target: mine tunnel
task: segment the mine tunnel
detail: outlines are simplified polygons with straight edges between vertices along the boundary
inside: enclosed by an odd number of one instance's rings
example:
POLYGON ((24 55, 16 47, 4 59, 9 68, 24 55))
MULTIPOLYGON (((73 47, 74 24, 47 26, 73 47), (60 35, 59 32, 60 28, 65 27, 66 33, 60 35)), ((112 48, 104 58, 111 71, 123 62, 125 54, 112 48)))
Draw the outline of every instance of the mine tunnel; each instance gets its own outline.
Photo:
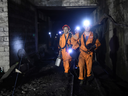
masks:
POLYGON ((0 96, 128 96, 128 31, 127 33, 128 27, 128 1, 126 0, 0 0, 0 96), (78 46, 77 48, 78 50, 73 49, 74 44, 73 40, 77 41, 78 46), (91 27, 87 33, 85 26, 87 23, 91 27), (66 64, 63 58, 68 58, 69 55, 70 59, 66 64), (64 36, 63 41, 65 45, 62 49, 61 43, 64 36), (67 49, 70 47, 73 51, 62 51, 67 49), (89 32, 94 35, 84 36, 89 32), (85 74, 81 80, 80 78, 81 74, 85 74), (69 36, 67 38, 65 32, 68 32, 69 36), (89 43, 91 47, 87 46, 87 42, 92 42, 89 43), (85 48, 88 50, 85 51, 81 48, 85 48), (95 44, 99 41, 99 46, 95 44), (91 58, 89 63, 87 58, 91 58), (90 48, 94 47, 92 52, 90 48), (75 37, 78 32, 79 36, 75 37), (85 25, 85 20, 88 21, 85 25), (73 55, 68 53, 72 52, 73 55), (67 27, 67 31, 65 31, 67 27))

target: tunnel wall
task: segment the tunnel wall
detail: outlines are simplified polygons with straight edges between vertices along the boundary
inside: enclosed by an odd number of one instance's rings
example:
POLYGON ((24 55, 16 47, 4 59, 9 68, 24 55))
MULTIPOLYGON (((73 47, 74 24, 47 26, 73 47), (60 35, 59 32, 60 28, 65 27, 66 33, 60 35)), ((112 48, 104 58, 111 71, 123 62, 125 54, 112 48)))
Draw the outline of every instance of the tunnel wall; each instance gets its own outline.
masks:
MULTIPOLYGON (((128 81, 128 53, 127 55, 128 49, 128 44, 125 42, 128 42, 127 38, 128 30, 127 32, 128 26, 127 28, 119 26, 117 26, 113 25, 113 27, 109 33, 111 32, 111 33, 115 31, 116 31, 116 34, 118 39, 119 47, 117 53, 116 71, 117 76, 118 76, 127 81, 128 81)), ((113 10, 110 9, 110 13, 115 20, 115 21, 120 23, 127 24, 128 20, 128 10, 127 5, 128 7, 128 1, 126 0, 117 0, 115 1, 113 0, 109 2, 112 4, 111 7, 113 10)), ((114 34, 110 34, 109 37, 110 41, 113 38, 112 35, 114 36, 114 34)), ((112 59, 111 60, 112 62, 112 59)))
POLYGON ((10 41, 9 39, 10 47, 10 66, 14 64, 15 62, 19 61, 19 59, 17 55, 18 50, 24 48, 22 49, 26 49, 25 50, 29 57, 30 56, 31 56, 36 53, 36 45, 37 47, 36 43, 38 38, 36 38, 36 30, 37 32, 36 25, 36 11, 34 7, 26 0, 9 0, 8 3, 8 7, 9 11, 8 9, 9 19, 9 35, 10 41))
POLYGON ((0 67, 4 67, 4 71, 6 72, 8 70, 9 66, 9 40, 8 35, 9 37, 8 26, 8 7, 7 9, 8 5, 7 0, 0 0, 0 67))
MULTIPOLYGON (((109 20, 96 30, 96 31, 99 35, 100 40, 101 40, 102 45, 101 46, 98 50, 98 60, 109 73, 112 74, 116 75, 120 78, 126 81, 128 81, 128 41, 127 37, 128 35, 127 28, 120 26, 115 25, 109 20), (105 36, 104 34, 105 32, 105 36)), ((128 1, 126 0, 97 0, 98 4, 98 6, 96 10, 91 14, 92 16, 95 20, 95 22, 105 13, 109 15, 118 23, 122 23, 126 24, 128 21, 128 8, 127 10, 128 1)))
POLYGON ((42 13, 44 12, 39 10, 37 11, 38 17, 38 37, 39 41, 38 39, 39 43, 39 47, 45 44, 45 46, 46 44, 48 48, 49 44, 49 40, 50 38, 48 32, 51 32, 52 34, 50 24, 51 20, 50 22, 50 16, 49 18, 46 14, 42 13))

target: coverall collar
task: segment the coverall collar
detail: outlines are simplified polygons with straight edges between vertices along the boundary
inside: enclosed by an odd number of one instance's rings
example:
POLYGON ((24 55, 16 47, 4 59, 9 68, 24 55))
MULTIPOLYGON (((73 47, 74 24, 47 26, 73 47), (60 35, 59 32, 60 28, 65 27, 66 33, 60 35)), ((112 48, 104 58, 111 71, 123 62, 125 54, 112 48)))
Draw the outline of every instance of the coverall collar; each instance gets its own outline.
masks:
MULTIPOLYGON (((89 37, 92 35, 92 32, 90 30, 89 37)), ((86 35, 84 31, 83 35, 86 37, 86 35)))
POLYGON ((69 35, 69 31, 67 34, 67 37, 65 33, 64 35, 66 40, 67 39, 69 35))

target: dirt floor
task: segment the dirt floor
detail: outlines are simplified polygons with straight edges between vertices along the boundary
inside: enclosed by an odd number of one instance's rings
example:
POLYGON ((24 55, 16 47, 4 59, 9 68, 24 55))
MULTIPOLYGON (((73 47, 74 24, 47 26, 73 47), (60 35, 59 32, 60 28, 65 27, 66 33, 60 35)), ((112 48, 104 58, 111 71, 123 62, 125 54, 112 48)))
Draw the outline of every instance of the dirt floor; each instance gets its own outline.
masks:
MULTIPOLYGON (((60 67, 56 67, 55 64, 55 60, 47 60, 45 61, 37 62, 37 66, 27 74, 19 74, 17 82, 15 91, 13 96, 126 96, 127 92, 126 87, 125 89, 127 83, 125 83, 121 81, 116 81, 110 78, 108 74, 106 74, 102 68, 99 65, 95 64, 94 64, 92 69, 93 69, 94 74, 92 74, 94 78, 92 80, 89 85, 83 84, 85 85, 80 86, 79 84, 78 75, 79 70, 74 70, 76 71, 70 70, 70 73, 68 77, 65 76, 63 67, 62 63, 60 67)), ((9 77, 2 82, 0 84, 0 96, 12 96, 12 94, 14 87, 16 76, 17 74, 13 72, 9 77)))
MULTIPOLYGON (((44 64, 45 66, 41 68, 39 69, 41 70, 37 71, 29 76, 25 78, 24 83, 23 81, 21 85, 19 82, 19 84, 15 90, 14 96, 71 96, 71 89, 73 85, 72 82, 72 75, 70 75, 67 79, 65 76, 63 72, 63 68, 59 69, 61 67, 56 67, 54 64, 54 62, 43 62, 39 64, 41 64, 46 63, 44 64)), ((6 83, 7 81, 8 80, 4 81, 3 89, 2 87, 0 91, 0 96, 11 96, 13 88, 13 87, 12 88, 10 84, 10 86, 6 83)), ((19 76, 18 80, 21 81, 19 80, 20 78, 23 79, 19 76)), ((12 85, 14 84, 14 83, 15 82, 11 82, 9 83, 13 83, 12 85)), ((15 80, 14 78, 13 80, 15 80)))

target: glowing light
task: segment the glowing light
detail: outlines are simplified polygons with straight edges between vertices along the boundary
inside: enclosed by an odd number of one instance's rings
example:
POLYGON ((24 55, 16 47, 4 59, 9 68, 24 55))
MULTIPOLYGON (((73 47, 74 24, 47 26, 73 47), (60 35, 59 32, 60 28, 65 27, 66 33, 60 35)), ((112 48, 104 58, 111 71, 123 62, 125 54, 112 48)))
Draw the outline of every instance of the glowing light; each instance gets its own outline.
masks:
POLYGON ((50 38, 52 37, 51 32, 47 33, 49 34, 50 38))
POLYGON ((76 30, 80 30, 80 27, 78 26, 77 25, 76 30))
POLYGON ((72 49, 68 49, 68 53, 72 53, 72 49))
POLYGON ((84 22, 84 26, 90 26, 90 21, 89 20, 85 20, 84 22))
POLYGON ((49 32, 49 35, 51 35, 51 32, 49 32))
POLYGON ((19 40, 18 36, 15 41, 13 43, 14 46, 13 47, 16 53, 18 52, 18 50, 23 48, 23 41, 19 40))
POLYGON ((59 34, 62 34, 61 30, 60 32, 59 30, 59 34))

